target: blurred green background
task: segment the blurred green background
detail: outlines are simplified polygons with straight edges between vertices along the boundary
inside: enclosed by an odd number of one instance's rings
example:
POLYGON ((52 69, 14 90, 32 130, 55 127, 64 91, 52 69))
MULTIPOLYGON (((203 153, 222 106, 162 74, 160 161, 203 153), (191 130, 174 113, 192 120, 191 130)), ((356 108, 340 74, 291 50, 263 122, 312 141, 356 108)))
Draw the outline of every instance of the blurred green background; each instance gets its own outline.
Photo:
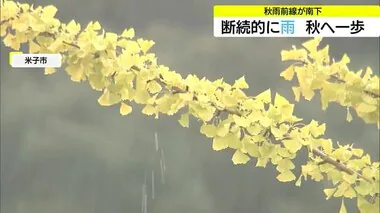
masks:
MULTIPOLYGON (((124 117, 120 116, 118 107, 103 108, 97 104, 98 92, 91 90, 87 83, 82 84, 72 83, 63 69, 52 76, 44 76, 42 70, 12 69, 7 62, 9 49, 1 45, 1 213, 123 213, 141 212, 141 187, 146 169, 154 166, 150 160, 154 150, 154 132, 158 132, 159 142, 164 151, 167 169, 165 185, 156 183, 156 198, 148 201, 148 213, 302 213, 339 212, 340 199, 326 201, 322 189, 326 183, 307 182, 299 189, 292 183, 280 183, 275 178, 277 173, 272 166, 262 169, 252 165, 234 166, 231 161, 232 151, 213 152, 210 140, 199 134, 199 124, 193 122, 190 129, 182 128, 177 122, 178 117, 162 117, 158 120, 142 115, 140 107, 136 107, 131 115, 124 117)), ((263 4, 259 1, 143 0, 80 0, 40 0, 23 2, 38 5, 54 4, 58 9, 57 17, 64 22, 74 19, 84 26, 90 21, 98 20, 106 30, 120 33, 126 28, 134 27, 139 37, 155 40, 156 44, 152 50, 157 54, 160 63, 166 65, 184 75, 193 74, 213 80, 222 77, 230 83, 244 74, 250 86, 249 95, 255 95, 269 88, 292 101, 291 83, 283 80, 278 74, 288 65, 280 61, 280 51, 300 44, 307 39, 285 38, 214 38, 212 34, 212 5, 217 4, 263 4)), ((370 154, 373 161, 379 161, 379 132, 374 125, 366 125, 357 117, 350 123, 345 122, 346 110, 334 104, 323 113, 318 96, 311 102, 303 101, 297 105, 295 114, 308 122, 312 119, 327 123, 327 136, 341 143, 354 143, 370 154)), ((370 66, 379 76, 379 38, 326 38, 323 44, 330 44, 331 55, 338 59, 346 52, 352 60, 351 69, 356 70, 370 66)), ((317 1, 292 1, 291 4, 311 4, 317 1)), ((360 4, 378 4, 378 0, 364 0, 360 4)), ((337 4, 342 2, 322 0, 318 4, 337 4)), ((352 202, 346 201, 350 212, 355 212, 352 202)), ((305 161, 305 156, 299 156, 297 165, 305 161)), ((264 4, 278 4, 281 1, 268 1, 264 4)), ((358 1, 348 0, 345 4, 354 4, 358 1)))

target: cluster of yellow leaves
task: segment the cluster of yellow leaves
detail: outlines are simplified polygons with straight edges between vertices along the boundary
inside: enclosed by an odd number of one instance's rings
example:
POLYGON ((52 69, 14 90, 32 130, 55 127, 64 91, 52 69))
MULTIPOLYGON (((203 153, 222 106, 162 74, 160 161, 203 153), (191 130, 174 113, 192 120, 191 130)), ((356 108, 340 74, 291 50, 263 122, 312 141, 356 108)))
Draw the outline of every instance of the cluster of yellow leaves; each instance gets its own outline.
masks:
MULTIPOLYGON (((296 182, 297 187, 301 185, 302 178, 320 181, 327 178, 337 187, 325 190, 327 197, 358 197, 358 207, 362 213, 373 212, 378 208, 379 197, 375 197, 374 202, 370 203, 365 198, 379 193, 379 162, 371 162, 369 155, 363 155, 362 149, 355 149, 351 146, 340 146, 334 148, 331 140, 322 138, 326 128, 325 124, 319 124, 314 120, 307 124, 300 123, 301 119, 293 115, 294 105, 276 92, 273 102, 270 89, 254 97, 247 96, 243 91, 248 85, 243 76, 231 85, 220 79, 212 81, 192 75, 185 78, 163 65, 158 65, 155 54, 147 52, 154 44, 152 40, 136 39, 134 29, 126 29, 120 35, 103 31, 99 22, 90 22, 84 29, 74 21, 65 24, 54 18, 57 9, 52 6, 34 8, 27 4, 22 4, 11 1, 4 1, 1 8, 1 36, 6 46, 18 51, 22 43, 29 43, 29 51, 35 53, 62 53, 67 72, 73 82, 88 81, 93 90, 103 91, 97 102, 103 106, 120 105, 120 113, 125 116, 132 112, 131 102, 143 105, 142 113, 157 118, 160 114, 173 115, 181 112, 179 123, 184 127, 188 127, 191 116, 202 122, 200 132, 212 140, 212 148, 217 151, 229 148, 236 150, 232 157, 233 164, 245 164, 256 158, 256 167, 264 167, 269 163, 275 165, 278 172, 277 179, 282 182, 289 182, 297 179, 292 170, 296 167, 292 161, 302 148, 309 151, 308 163, 302 166, 302 172, 296 182), (312 150, 322 150, 327 156, 352 171, 352 176, 334 165, 321 163, 324 159, 312 150)), ((304 58, 302 49, 287 54, 287 58, 304 58)), ((55 70, 47 67, 44 74, 53 74, 55 70)), ((302 87, 303 94, 311 91, 302 87)))
POLYGON ((357 115, 367 123, 376 124, 380 129, 380 117, 379 113, 380 99, 380 92, 379 77, 375 75, 369 66, 365 71, 361 70, 356 72, 350 71, 347 65, 351 60, 345 53, 340 61, 330 60, 329 53, 329 47, 328 45, 321 49, 317 49, 322 39, 316 38, 301 44, 305 48, 298 49, 294 47, 292 50, 282 50, 281 55, 283 61, 291 60, 296 62, 282 72, 281 75, 286 80, 291 81, 295 74, 298 80, 298 86, 292 88, 295 96, 295 100, 299 102, 301 94, 306 100, 310 100, 314 97, 316 89, 320 91, 322 107, 324 111, 328 106, 329 102, 335 102, 347 108, 347 121, 351 122, 352 116, 349 110, 351 107, 356 111, 357 115))

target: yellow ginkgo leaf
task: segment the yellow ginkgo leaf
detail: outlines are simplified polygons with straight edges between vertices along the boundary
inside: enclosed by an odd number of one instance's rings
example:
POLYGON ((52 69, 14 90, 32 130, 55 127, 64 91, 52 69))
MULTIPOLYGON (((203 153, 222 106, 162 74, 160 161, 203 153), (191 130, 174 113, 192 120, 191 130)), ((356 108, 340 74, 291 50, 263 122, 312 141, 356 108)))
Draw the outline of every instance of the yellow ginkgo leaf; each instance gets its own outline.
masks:
POLYGON ((154 94, 160 92, 162 89, 161 85, 156 81, 153 80, 151 81, 147 84, 147 88, 150 93, 154 94))
MULTIPOLYGON (((326 124, 324 123, 318 126, 318 124, 319 123, 315 122, 315 126, 311 126, 310 131, 311 134, 315 137, 316 137, 320 136, 324 134, 326 130, 326 124)), ((314 121, 313 119, 312 123, 314 121)))
POLYGON ((366 103, 360 103, 356 108, 357 111, 360 112, 365 113, 369 113, 374 111, 378 108, 374 105, 370 105, 366 103))
POLYGON ((323 141, 322 139, 321 145, 323 149, 326 154, 330 154, 333 150, 332 140, 330 139, 324 139, 323 141))
MULTIPOLYGON (((102 51, 106 49, 108 44, 107 44, 105 40, 101 39, 97 40, 94 40, 96 41, 92 42, 94 49, 98 51, 102 51)), ((53 51, 53 47, 48 48, 53 51)), ((63 41, 59 42, 59 44, 63 43, 61 42, 63 41)))
POLYGON ((222 137, 226 136, 229 132, 230 123, 222 123, 221 125, 220 123, 217 129, 216 134, 221 137, 222 137))
POLYGON ((256 135, 260 134, 263 130, 262 126, 260 125, 252 125, 254 126, 250 126, 245 129, 252 135, 256 135))
POLYGON ((249 88, 249 86, 245 80, 245 76, 242 76, 240 79, 236 80, 233 86, 235 88, 241 89, 245 89, 249 88))
POLYGON ((342 199, 341 205, 339 213, 347 213, 347 211, 344 203, 344 199, 342 199))
POLYGON ((150 40, 138 39, 137 42, 141 49, 144 54, 146 54, 149 50, 155 43, 154 41, 150 40))
POLYGON ((257 144, 249 142, 247 139, 244 139, 242 143, 243 145, 244 150, 247 151, 248 154, 252 157, 256 157, 256 158, 260 156, 259 147, 257 144))
POLYGON ((295 96, 295 101, 298 102, 299 102, 301 93, 301 91, 300 87, 292 87, 292 90, 295 96))
POLYGON ((327 188, 329 189, 325 189, 323 190, 326 196, 326 200, 330 199, 332 197, 336 190, 335 188, 327 188))
POLYGON ((204 134, 205 136, 210 138, 215 137, 217 129, 214 125, 208 124, 203 124, 200 129, 200 133, 204 134))
POLYGON ((268 162, 268 158, 258 158, 256 165, 256 167, 260 167, 265 168, 268 162))
POLYGON ((250 159, 250 157, 239 150, 236 150, 234 154, 233 155, 232 160, 235 165, 242 164, 246 164, 250 159))
POLYGON ((156 113, 157 111, 157 109, 152 105, 148 104, 142 109, 142 113, 146 115, 152 115, 156 113))
POLYGON ((268 89, 267 90, 261 93, 255 97, 255 99, 263 101, 265 103, 270 103, 271 101, 271 91, 272 90, 268 89))
POLYGON ((97 20, 96 22, 92 24, 92 29, 95 30, 100 30, 101 28, 101 26, 99 22, 97 20))
POLYGON ((294 116, 293 115, 294 108, 294 104, 287 104, 289 105, 284 105, 281 107, 281 111, 280 111, 282 114, 284 119, 287 119, 287 121, 292 122, 297 122, 294 120, 298 120, 299 119, 294 116))
POLYGON ((267 128, 272 125, 273 121, 274 120, 268 117, 262 117, 262 120, 261 118, 259 122, 263 127, 267 128))
POLYGON ((288 182, 292 181, 296 179, 296 177, 290 170, 286 170, 284 171, 277 176, 277 179, 281 182, 288 182))
MULTIPOLYGON (((144 90, 137 90, 134 99, 137 104, 145 104, 149 101, 151 97, 148 91, 144 90)), ((163 107, 161 104, 160 106, 157 102, 158 108, 163 107)), ((166 104, 165 102, 164 104, 166 104)))
POLYGON ((282 131, 282 130, 273 126, 271 128, 271 132, 276 139, 283 137, 284 134, 288 132, 284 131, 282 131))
POLYGON ((351 114, 349 109, 347 106, 347 112, 346 119, 349 123, 350 122, 353 120, 352 114, 351 114))
POLYGON ((223 104, 227 107, 231 107, 232 108, 236 106, 237 104, 237 99, 229 94, 227 93, 223 93, 222 98, 221 96, 221 100, 222 104, 223 104))
POLYGON ((118 35, 116 33, 106 32, 105 35, 105 39, 103 40, 107 41, 112 44, 116 44, 117 43, 118 35))
POLYGON ((289 51, 283 50, 281 52, 281 57, 282 61, 293 60, 303 60, 307 58, 307 51, 304 49, 294 49, 289 51))
POLYGON ((132 28, 128 29, 125 29, 121 35, 121 37, 127 38, 131 39, 135 37, 135 30, 132 28))
POLYGON ((52 5, 49 5, 43 8, 42 16, 45 18, 52 18, 56 15, 57 9, 56 7, 52 5))
POLYGON ((85 79, 85 72, 84 67, 82 63, 78 64, 67 66, 65 70, 66 70, 67 74, 71 76, 71 80, 74 82, 80 82, 85 79))
POLYGON ((343 58, 338 62, 337 63, 341 65, 345 65, 349 63, 350 63, 350 59, 347 54, 345 54, 341 57, 343 58))
POLYGON ((132 111, 132 107, 130 105, 126 104, 123 102, 122 101, 120 108, 120 114, 124 116, 130 114, 132 111))
POLYGON ((102 106, 110 106, 120 102, 121 101, 121 97, 119 95, 112 93, 110 93, 106 88, 100 98, 99 96, 98 103, 102 106))
POLYGON ((322 40, 322 38, 321 37, 318 37, 314 38, 303 43, 302 42, 302 46, 306 48, 310 53, 314 53, 317 52, 317 49, 319 45, 322 40))
POLYGON ((290 66, 282 72, 281 72, 280 76, 284 78, 286 80, 291 81, 293 79, 294 75, 294 65, 292 65, 290 66))
POLYGON ((291 160, 285 158, 279 161, 276 169, 280 172, 284 172, 288 170, 291 170, 295 168, 295 166, 291 160))
POLYGON ((243 145, 242 144, 241 140, 240 139, 240 132, 235 132, 237 133, 230 133, 225 137, 228 137, 228 142, 229 140, 228 146, 233 149, 241 149, 243 145))
POLYGON ((205 108, 201 107, 197 107, 199 108, 192 108, 194 109, 194 113, 196 113, 197 117, 203 121, 206 122, 210 121, 213 118, 214 114, 214 113, 216 109, 212 107, 207 107, 205 108))
POLYGON ((66 26, 66 30, 71 33, 75 33, 75 34, 80 31, 80 24, 78 24, 74 21, 76 20, 73 20, 69 22, 66 26))
MULTIPOLYGON (((141 50, 137 42, 132 40, 122 39, 121 39, 117 41, 118 46, 125 48, 125 54, 121 54, 121 62, 122 62, 126 59, 128 59, 130 61, 132 60, 127 58, 132 56, 131 55, 131 54, 135 54, 140 52, 141 50)), ((128 65, 131 63, 127 63, 128 65)), ((127 69, 129 69, 128 67, 127 69)))
POLYGON ((288 100, 282 96, 280 94, 276 93, 274 102, 275 106, 281 107, 281 106, 290 104, 288 100))
POLYGON ((213 150, 218 151, 225 149, 228 147, 228 140, 226 140, 226 137, 222 137, 216 136, 213 140, 212 146, 213 150))
POLYGON ((61 38, 56 39, 53 43, 50 44, 48 48, 51 52, 56 53, 58 53, 62 47, 64 47, 63 39, 61 38))
POLYGON ((233 118, 236 125, 244 128, 248 127, 250 125, 251 121, 250 122, 247 118, 237 115, 233 115, 233 118))
POLYGON ((52 74, 56 72, 56 69, 51 67, 46 67, 44 70, 44 74, 47 75, 48 75, 52 74))
POLYGON ((364 151, 361 149, 355 148, 354 147, 351 151, 353 155, 357 157, 361 157, 363 155, 364 151))
POLYGON ((377 103, 377 98, 375 97, 369 96, 371 95, 363 94, 361 97, 364 102, 369 104, 372 105, 376 105, 377 103))
POLYGON ((95 90, 99 91, 103 90, 106 86, 108 86, 109 81, 107 81, 107 78, 102 75, 103 74, 99 72, 97 73, 91 74, 88 76, 88 80, 91 87, 95 90))
POLYGON ((29 52, 32 53, 38 53, 41 47, 35 42, 32 40, 30 40, 29 43, 29 52))
POLYGON ((277 151, 278 155, 284 158, 288 158, 293 155, 285 148, 280 147, 282 148, 277 148, 277 151))
POLYGON ((300 187, 302 182, 302 176, 303 178, 302 174, 297 180, 295 184, 296 186, 300 187))
POLYGON ((356 193, 354 189, 352 187, 348 187, 346 191, 344 193, 344 197, 351 198, 352 198, 356 197, 356 193))
POLYGON ((368 213, 379 212, 380 205, 376 205, 379 204, 379 200, 373 204, 372 204, 365 199, 364 197, 360 196, 357 199, 357 205, 360 211, 360 212, 364 213, 368 213))
POLYGON ((300 148, 301 150, 302 144, 300 141, 296 140, 284 140, 282 141, 286 149, 291 153, 296 153, 300 148))
POLYGON ((188 128, 189 126, 189 113, 185 113, 183 114, 182 114, 180 119, 178 121, 182 127, 184 127, 188 128))
POLYGON ((317 52, 318 53, 316 59, 315 57, 315 61, 319 62, 320 63, 328 63, 326 64, 330 63, 329 52, 329 45, 326 45, 324 48, 317 52))
POLYGON ((9 33, 8 33, 3 40, 4 45, 11 48, 14 50, 19 50, 21 46, 17 39, 13 34, 9 33))

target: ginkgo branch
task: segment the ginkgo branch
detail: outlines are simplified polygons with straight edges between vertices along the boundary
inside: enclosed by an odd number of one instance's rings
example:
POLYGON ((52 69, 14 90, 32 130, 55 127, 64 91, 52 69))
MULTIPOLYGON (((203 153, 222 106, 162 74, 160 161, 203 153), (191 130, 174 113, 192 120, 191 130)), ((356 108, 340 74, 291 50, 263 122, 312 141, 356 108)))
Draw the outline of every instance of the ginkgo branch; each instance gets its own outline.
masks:
MULTIPOLYGON (((190 103, 199 106, 203 104, 207 104, 207 116, 198 116, 193 112, 190 113, 199 119, 205 121, 201 128, 201 132, 208 137, 213 137, 215 143, 216 136, 209 136, 202 128, 207 125, 216 128, 214 125, 209 125, 210 121, 214 124, 219 121, 223 115, 232 115, 233 119, 238 119, 231 122, 227 120, 229 122, 228 133, 236 130, 239 133, 238 142, 243 143, 243 139, 247 134, 247 139, 253 141, 254 136, 260 135, 260 137, 257 141, 261 148, 265 148, 264 145, 268 144, 273 147, 277 148, 276 156, 283 160, 287 161, 294 169, 294 165, 291 161, 301 147, 305 147, 308 149, 309 153, 308 165, 304 165, 306 167, 310 165, 318 167, 319 180, 323 179, 324 175, 333 180, 333 176, 329 176, 326 172, 319 171, 319 165, 330 164, 329 168, 332 168, 334 172, 338 173, 343 177, 334 178, 334 180, 338 181, 338 186, 332 191, 339 191, 338 187, 345 185, 353 186, 368 182, 367 188, 366 192, 357 193, 358 198, 362 195, 366 195, 366 199, 371 203, 374 203, 367 199, 369 195, 374 195, 373 191, 378 192, 374 187, 378 184, 377 173, 373 174, 378 171, 379 164, 377 162, 372 164, 368 155, 360 159, 363 166, 353 165, 352 169, 350 168, 351 164, 349 164, 362 156, 364 150, 358 149, 354 152, 352 148, 343 147, 338 144, 339 148, 334 149, 330 139, 326 140, 320 139, 329 144, 325 146, 321 145, 314 146, 312 140, 318 140, 318 137, 324 134, 325 130, 324 124, 318 127, 318 130, 312 130, 307 128, 317 128, 318 124, 317 122, 307 125, 300 122, 296 117, 292 115, 294 105, 291 104, 281 96, 276 94, 275 103, 274 105, 268 104, 272 102, 269 91, 269 96, 267 101, 259 100, 259 96, 253 97, 247 96, 242 90, 243 87, 248 88, 247 84, 243 78, 237 81, 239 86, 232 86, 222 81, 217 87, 210 86, 207 91, 199 89, 195 85, 201 82, 199 79, 195 80, 199 82, 187 82, 180 76, 179 82, 173 83, 167 79, 165 74, 168 74, 168 70, 165 71, 161 70, 155 59, 153 60, 144 58, 143 64, 139 67, 137 62, 129 62, 128 66, 124 64, 124 60, 116 61, 119 62, 104 73, 98 69, 94 71, 99 72, 103 81, 108 81, 100 86, 95 86, 91 85, 94 89, 103 91, 103 95, 97 101, 103 106, 109 106, 121 102, 120 114, 125 115, 130 114, 132 107, 126 104, 125 100, 129 99, 131 101, 135 100, 136 103, 142 104, 146 103, 146 107, 149 105, 154 108, 155 112, 151 111, 149 115, 156 114, 157 118, 160 112, 170 115, 177 113, 179 109, 186 107, 189 109, 187 116, 187 128, 188 126, 188 118, 190 111, 190 103), (137 86, 138 82, 144 84, 153 81, 159 88, 158 92, 152 92, 148 87, 140 88, 140 93, 142 88, 143 92, 147 92, 146 95, 154 101, 149 103, 141 100, 137 101, 136 97, 132 98, 127 98, 123 97, 117 92, 112 92, 114 95, 119 96, 116 101, 110 101, 105 98, 101 100, 101 98, 105 97, 111 94, 108 90, 108 83, 111 83, 111 86, 115 86, 118 76, 127 73, 133 75, 133 79, 130 83, 132 89, 126 88, 128 93, 133 90, 133 92, 138 90, 137 86), (177 93, 189 94, 190 99, 183 99, 176 97, 178 101, 183 101, 184 104, 172 111, 164 110, 160 110, 154 107, 159 107, 160 103, 156 102, 156 98, 163 93, 166 97, 173 98, 177 93), (283 116, 293 116, 292 119, 284 118, 278 118, 271 120, 269 124, 267 119, 272 119, 269 115, 263 113, 268 111, 266 108, 273 109, 277 113, 276 109, 283 116), (342 151, 340 150, 349 151, 353 151, 347 160, 354 160, 352 161, 342 161, 339 159, 346 159, 345 157, 334 155, 333 151, 342 151), (217 92, 226 93, 223 95, 231 95, 229 98, 235 99, 229 102, 225 100, 224 101, 218 100, 218 96, 217 92), (259 127, 257 133, 250 134, 247 127, 259 127), (283 102, 286 102, 287 107, 291 105, 291 112, 287 109, 283 110, 276 107, 281 107, 283 102), (255 121, 252 120, 256 118, 247 119, 249 115, 256 117, 256 115, 267 116, 259 118, 255 121), (257 109, 252 105, 258 104, 258 102, 262 103, 264 107, 257 109), (232 92, 239 92, 239 95, 244 99, 239 99, 236 94, 232 98, 232 92), (282 156, 278 153, 285 150, 290 155, 282 156), (149 71, 149 80, 144 79, 143 75, 149 71), (286 126, 287 130, 280 132, 280 125, 286 126), (244 119, 249 120, 244 124, 240 119, 244 119), (242 107, 244 101, 249 107, 242 107), (354 154, 358 158, 356 159, 350 159, 354 154), (202 97, 208 99, 202 102, 202 97), (278 138, 275 137, 275 132, 277 131, 278 138), (344 178, 351 178, 352 182, 344 178), (295 142, 290 145, 285 140, 288 142, 295 142), (151 98, 150 94, 156 94, 151 98), (360 183, 352 183, 357 180, 360 183), (140 82, 136 79, 140 77, 140 82), (367 173, 363 172, 366 168, 367 173), (373 181, 372 179, 366 177, 373 177, 373 181), (319 128, 322 126, 323 131, 319 128), (154 67, 150 65, 154 63, 154 67), (242 124, 238 124, 239 120, 242 124), (233 126, 235 130, 231 130, 233 126), (347 173, 351 177, 346 176, 347 173), (218 105, 219 102, 224 102, 222 103, 218 105), (285 148, 283 150, 282 144, 285 148), (136 89, 132 86, 135 85, 136 89), (299 141, 302 140, 303 144, 299 141), (296 135, 292 135, 293 132, 296 135), (279 129, 276 130, 277 126, 279 129)), ((109 63, 107 60, 116 60, 121 58, 116 58, 114 57, 125 56, 129 59, 133 59, 128 54, 122 55, 125 52, 120 52, 129 48, 133 49, 133 44, 139 48, 137 53, 132 56, 142 57, 140 59, 146 55, 151 46, 147 45, 142 45, 140 44, 147 41, 138 38, 137 43, 128 43, 124 45, 114 44, 120 40, 127 42, 124 32, 120 37, 114 33, 110 33, 113 41, 107 40, 107 35, 103 39, 104 31, 102 36, 98 35, 99 31, 97 30, 101 29, 100 24, 96 21, 96 30, 92 22, 86 30, 80 33, 80 25, 78 30, 74 30, 70 33, 68 29, 72 29, 59 22, 52 30, 45 28, 39 31, 33 30, 30 25, 26 30, 24 27, 21 33, 25 33, 32 32, 32 36, 26 40, 32 42, 38 39, 39 36, 43 36, 53 38, 54 42, 53 46, 51 42, 46 42, 45 47, 44 44, 37 44, 42 48, 47 48, 54 52, 67 53, 63 56, 71 57, 71 53, 75 57, 78 52, 73 48, 80 49, 81 55, 86 55, 91 57, 90 62, 86 61, 80 63, 81 68, 88 65, 91 67, 92 63, 97 63, 99 62, 92 59, 100 59, 101 63, 105 60, 109 63), (93 35, 97 35, 94 37, 88 37, 82 40, 78 40, 79 35, 87 36, 86 31, 93 35), (113 44, 105 48, 103 45, 100 49, 98 41, 104 43, 104 39, 108 41, 107 44, 113 44), (81 47, 89 44, 89 45, 96 48, 85 49, 87 48, 82 49, 81 47), (142 50, 143 55, 140 55, 142 50), (111 57, 107 54, 112 54, 111 57), (73 37, 69 39, 70 35, 73 37), (58 42, 61 46, 57 45, 58 42)), ((17 39, 19 35, 13 36, 10 29, 17 29, 16 25, 21 13, 31 12, 30 16, 35 16, 34 18, 38 19, 39 17, 40 24, 46 24, 41 15, 45 9, 49 12, 46 12, 50 19, 55 15, 57 9, 53 6, 48 6, 43 9, 39 7, 39 13, 34 13, 33 9, 27 10, 22 10, 16 15, 14 14, 10 15, 12 19, 0 20, 1 24, 8 22, 4 28, 2 24, 2 37, 5 36, 4 43, 14 49, 18 49, 21 43, 26 43, 24 41, 20 41, 17 39), (7 30, 5 33, 4 29, 7 30)), ((89 76, 84 75, 84 70, 77 71, 78 66, 72 65, 76 62, 69 63, 71 62, 66 61, 69 68, 67 71, 71 70, 71 76, 73 81, 79 82, 83 80, 85 81, 87 76, 89 82, 92 83, 89 76), (73 78, 74 73, 76 74, 75 78, 73 78)), ((290 170, 293 170, 287 166, 282 166, 278 163, 271 162, 275 165, 278 164, 278 168, 282 169, 282 171, 286 170, 287 174, 283 171, 277 178, 283 182, 288 182, 294 180, 295 176, 290 170)), ((232 148, 237 150, 236 151, 232 159, 235 164, 239 164, 249 161, 250 157, 244 153, 250 153, 252 158, 255 155, 248 152, 243 153, 240 148, 232 148), (240 153, 240 159, 235 158, 236 153, 240 153)), ((299 179, 300 181, 302 176, 306 178, 308 175, 317 181, 316 176, 304 171, 304 166, 302 169, 302 174, 299 179)), ((348 83, 343 81, 337 75, 331 80, 343 83, 348 83)), ((15 8, 16 3, 7 2, 8 6, 15 8)), ((264 153, 261 157, 264 156, 265 160, 272 158, 264 153)), ((71 22, 71 27, 77 28, 75 21, 71 22)), ((212 82, 206 79, 205 81, 201 80, 208 85, 212 82)), ((178 74, 170 70, 170 75, 174 76, 178 74)), ((46 74, 52 74, 51 70, 45 71, 46 74)), ((27 5, 21 5, 17 3, 18 7, 29 6, 27 5)), ((106 67, 103 63, 100 68, 106 67)), ((374 204, 370 209, 376 208, 374 204)), ((351 194, 347 196, 355 197, 355 196, 351 194)), ((370 200, 375 200, 373 196, 370 200)), ((231 138, 224 137, 224 139, 229 139, 231 138)), ((346 197, 346 195, 342 195, 339 196, 346 197)), ((152 41, 148 41, 149 45, 152 41)), ((220 148, 214 150, 222 150, 220 148)), ((337 182, 333 182, 335 186, 337 182)), ((131 38, 134 37, 134 30, 133 35, 131 38)), ((0 18, 6 17, 5 15, 0 18)), ((183 125, 180 120, 181 125, 183 125)))
MULTIPOLYGON (((329 80, 344 84, 346 84, 346 81, 345 81, 337 76, 335 73, 334 75, 330 75, 330 79, 329 80)), ((363 90, 362 92, 374 98, 380 98, 380 94, 378 94, 372 91, 367 90, 363 90)))

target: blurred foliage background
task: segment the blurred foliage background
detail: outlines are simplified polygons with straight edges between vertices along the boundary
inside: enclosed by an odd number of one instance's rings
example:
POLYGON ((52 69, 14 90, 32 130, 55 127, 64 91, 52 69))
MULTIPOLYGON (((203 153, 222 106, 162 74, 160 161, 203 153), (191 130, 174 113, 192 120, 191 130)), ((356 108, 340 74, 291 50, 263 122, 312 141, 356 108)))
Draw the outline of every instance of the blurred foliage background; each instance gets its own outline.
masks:
MULTIPOLYGON (((304 182, 301 188, 277 181, 275 168, 254 168, 253 163, 234 167, 231 160, 232 153, 228 151, 214 152, 211 147, 211 141, 199 134, 199 124, 192 122, 190 129, 181 128, 176 117, 162 117, 158 120, 142 115, 140 107, 135 107, 132 115, 125 117, 120 116, 118 107, 102 108, 96 103, 100 93, 91 90, 87 83, 77 84, 70 81, 63 69, 52 76, 44 76, 42 70, 12 69, 7 63, 9 49, 1 45, 1 213, 109 213, 141 212, 141 186, 144 181, 144 171, 153 165, 150 159, 154 149, 154 132, 158 132, 160 146, 164 149, 167 169, 165 185, 156 184, 156 200, 148 200, 148 213, 272 213, 285 212, 302 213, 339 212, 340 200, 326 201, 322 189, 326 183, 304 182)), ((244 74, 250 86, 248 94, 255 95, 269 88, 294 102, 290 83, 280 78, 279 74, 288 65, 280 61, 280 50, 290 48, 293 44, 299 46, 306 38, 214 38, 212 34, 212 5, 217 4, 264 4, 258 1, 243 1, 159 0, 111 0, 107 1, 95 0, 37 0, 23 2, 38 5, 54 4, 58 9, 57 17, 65 23, 73 19, 85 26, 90 20, 98 20, 106 30, 120 33, 126 28, 134 27, 138 36, 154 40, 156 44, 152 51, 156 53, 160 62, 184 75, 193 74, 213 80, 223 77, 230 83, 244 74)), ((310 102, 302 101, 296 106, 296 115, 308 122, 312 119, 327 123, 327 136, 341 143, 352 143, 370 153, 373 161, 379 161, 379 132, 374 125, 365 125, 358 117, 351 123, 345 122, 346 110, 338 105, 330 105, 326 112, 322 112, 319 97, 310 102)), ((330 44, 331 56, 337 59, 347 52, 352 60, 351 67, 355 71, 370 65, 379 76, 379 38, 325 38, 323 44, 330 44)), ((292 1, 291 4, 312 4, 316 1, 292 1)), ((378 4, 378 0, 364 0, 360 4, 378 4)), ((337 4, 341 2, 322 0, 317 4, 337 4)), ((350 213, 355 211, 351 202, 347 201, 350 213)), ((300 155, 297 159, 299 166, 306 157, 300 155)), ((267 1, 265 4, 285 3, 278 1, 267 1)), ((355 0, 348 0, 345 4, 356 4, 355 0)))

